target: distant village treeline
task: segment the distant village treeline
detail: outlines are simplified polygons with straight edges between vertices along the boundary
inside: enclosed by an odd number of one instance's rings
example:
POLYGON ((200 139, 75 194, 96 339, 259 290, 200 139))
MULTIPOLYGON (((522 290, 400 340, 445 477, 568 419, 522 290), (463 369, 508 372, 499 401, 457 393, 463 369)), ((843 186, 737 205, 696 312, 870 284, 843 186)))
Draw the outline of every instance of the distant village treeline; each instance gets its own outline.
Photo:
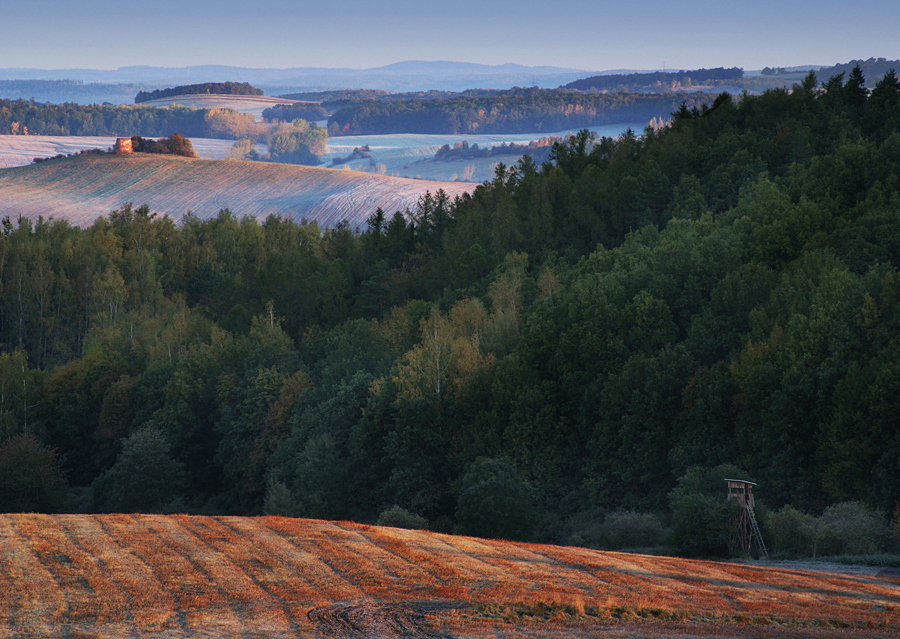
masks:
POLYGON ((699 108, 678 108, 670 128, 597 141, 586 130, 553 147, 551 161, 538 166, 527 156, 457 202, 431 193, 408 216, 374 210, 364 233, 269 218, 262 222, 225 211, 207 222, 188 215, 182 225, 127 205, 83 230, 60 221, 5 220, 0 238, 0 505, 26 510, 141 511, 286 515, 372 522, 394 505, 438 530, 589 545, 655 545, 667 528, 670 547, 684 554, 728 555, 733 513, 724 500, 725 476, 756 481, 757 512, 772 553, 873 552, 897 547, 886 519, 900 497, 900 375, 900 81, 889 73, 870 91, 857 68, 845 78, 807 79, 792 88, 736 100, 725 94, 699 108))

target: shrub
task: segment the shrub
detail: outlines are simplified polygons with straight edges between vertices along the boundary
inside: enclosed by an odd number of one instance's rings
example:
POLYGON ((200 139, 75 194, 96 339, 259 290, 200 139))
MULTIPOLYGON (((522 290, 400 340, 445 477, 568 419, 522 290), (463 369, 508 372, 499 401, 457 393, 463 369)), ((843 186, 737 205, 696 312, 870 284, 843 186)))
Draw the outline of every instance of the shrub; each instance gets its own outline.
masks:
POLYGON ((9 440, 0 447, 0 512, 43 512, 48 513, 60 511, 66 500, 68 487, 65 476, 58 465, 55 452, 41 445, 33 433, 23 433, 9 440))
POLYGON ((658 546, 664 543, 666 532, 658 517, 651 513, 640 513, 632 511, 618 511, 608 514, 599 530, 602 546, 612 550, 631 548, 658 546))
POLYGON ((881 514, 869 508, 859 501, 837 503, 827 508, 821 517, 817 517, 803 513, 790 506, 785 506, 768 517, 767 523, 773 542, 773 551, 797 557, 813 557, 825 555, 860 555, 876 553, 880 549, 887 549, 891 546, 890 529, 881 514))
POLYGON ((377 525, 399 528, 418 530, 428 530, 428 522, 424 517, 410 512, 398 505, 394 505, 381 512, 376 522, 377 525))
POLYGON ((194 150, 190 141, 177 132, 166 138, 162 138, 158 140, 146 139, 137 135, 131 137, 133 151, 136 153, 142 153, 176 155, 194 158, 200 157, 194 150))
POLYGON ((479 457, 469 468, 461 480, 456 512, 457 528, 458 533, 491 538, 526 539, 534 527, 535 515, 532 486, 519 473, 512 461, 506 458, 489 458, 479 457))
POLYGON ((184 484, 184 470, 182 464, 171 455, 171 446, 164 432, 158 428, 145 427, 136 431, 124 440, 122 450, 113 466, 93 482, 95 505, 98 509, 109 512, 162 512, 179 498, 184 484))
POLYGON ((767 529, 770 539, 772 552, 784 554, 791 556, 813 556, 816 550, 818 531, 818 521, 814 516, 806 514, 787 504, 779 510, 770 514, 766 521, 767 529))
POLYGON ((727 500, 725 477, 746 477, 745 473, 734 466, 725 464, 714 468, 691 467, 678 481, 678 485, 668 494, 673 516, 669 542, 679 553, 689 556, 711 556, 726 557, 732 553, 732 540, 736 532, 736 522, 741 508, 735 501, 727 500))
POLYGON ((890 534, 885 521, 880 514, 858 501, 838 503, 828 507, 820 518, 821 537, 819 541, 818 554, 846 554, 855 555, 876 553, 879 547, 883 545, 890 534))

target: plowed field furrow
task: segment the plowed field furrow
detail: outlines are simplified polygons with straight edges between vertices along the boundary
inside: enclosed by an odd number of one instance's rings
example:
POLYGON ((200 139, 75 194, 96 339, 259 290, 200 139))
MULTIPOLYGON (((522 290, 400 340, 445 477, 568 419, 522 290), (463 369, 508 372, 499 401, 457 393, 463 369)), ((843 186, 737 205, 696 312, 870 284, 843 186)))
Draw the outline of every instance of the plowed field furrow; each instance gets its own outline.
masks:
POLYGON ((213 520, 214 524, 206 522, 210 530, 223 532, 228 539, 227 543, 229 556, 233 563, 239 564, 257 586, 264 590, 276 601, 292 633, 298 635, 303 623, 297 624, 297 619, 304 619, 303 615, 318 600, 318 594, 311 590, 308 584, 286 565, 283 557, 279 557, 257 544, 252 543, 253 537, 247 535, 240 527, 233 524, 240 518, 228 517, 218 517, 213 520))
MULTIPOLYGON (((590 550, 474 539, 349 523, 280 518, 201 517, 145 515, 0 515, 0 637, 207 637, 361 637, 368 639, 437 636, 431 629, 452 628, 454 635, 488 637, 508 614, 513 614, 513 635, 531 624, 573 623, 597 637, 619 624, 576 612, 597 605, 603 618, 623 609, 640 625, 645 611, 668 611, 690 619, 677 635, 714 636, 721 623, 730 624, 727 636, 791 637, 794 629, 814 637, 820 627, 837 639, 858 636, 895 637, 900 630, 900 583, 873 573, 847 575, 600 552, 590 550), (558 610, 550 622, 522 621, 542 604, 554 604, 558 610), (495 618, 472 612, 477 604, 500 604, 479 609, 495 618)), ((521 637, 558 636, 566 626, 545 635, 538 624, 521 637)))
POLYGON ((176 515, 169 517, 153 517, 153 523, 173 548, 183 556, 193 565, 195 570, 207 576, 209 583, 214 584, 234 616, 234 623, 224 618, 220 621, 227 626, 235 625, 251 636, 269 636, 287 631, 290 625, 271 596, 257 585, 245 572, 204 540, 202 534, 192 530, 192 519, 202 523, 212 520, 204 517, 191 517, 176 515))
POLYGON ((204 627, 212 611, 215 618, 235 625, 239 621, 229 606, 229 602, 222 589, 193 561, 180 550, 176 541, 168 538, 166 532, 155 525, 158 516, 134 515, 110 523, 108 529, 119 544, 131 548, 152 570, 157 579, 167 588, 177 602, 180 627, 186 632, 204 627))
MULTIPOLYGON (((296 625, 292 623, 293 612, 286 606, 283 598, 272 591, 265 582, 271 580, 272 571, 261 559, 262 554, 251 544, 242 539, 240 535, 214 518, 179 517, 179 523, 196 538, 217 552, 219 568, 217 581, 221 582, 223 568, 231 568, 230 572, 239 572, 242 577, 240 583, 236 580, 231 581, 232 588, 243 588, 241 596, 246 607, 244 613, 252 612, 253 616, 252 623, 248 624, 251 634, 260 634, 264 636, 296 630, 296 625), (253 587, 248 587, 246 582, 250 583, 253 587)), ((242 600, 233 595, 229 596, 233 602, 242 600)))
POLYGON ((81 534, 72 530, 70 524, 72 520, 77 518, 61 516, 57 518, 58 531, 54 528, 51 539, 59 539, 59 545, 69 557, 69 561, 73 570, 81 574, 93 593, 93 598, 98 604, 99 614, 94 618, 79 619, 78 625, 89 627, 100 625, 106 627, 120 626, 122 630, 135 627, 135 619, 132 610, 133 601, 128 591, 122 588, 115 577, 118 573, 111 570, 104 558, 85 546, 85 540, 81 534))
POLYGON ((364 598, 366 594, 347 580, 323 557, 316 556, 306 536, 312 531, 303 530, 299 538, 294 535, 295 528, 285 523, 292 521, 278 517, 268 517, 257 520, 261 528, 265 528, 271 534, 262 534, 259 538, 261 542, 269 544, 298 569, 298 576, 309 580, 310 584, 318 594, 318 601, 338 601, 364 598))
POLYGON ((306 539, 306 543, 312 553, 326 563, 347 582, 361 593, 368 593, 377 586, 394 582, 390 576, 382 574, 373 563, 364 556, 357 553, 344 542, 347 536, 332 525, 319 528, 317 535, 306 539))
POLYGON ((28 543, 30 537, 20 531, 14 519, 0 517, 0 584, 5 595, 4 600, 8 609, 4 610, 1 619, 5 620, 6 627, 14 628, 33 619, 39 631, 48 631, 61 622, 68 607, 54 576, 41 562, 28 543))
MULTIPOLYGON (((560 584, 555 581, 552 585, 544 580, 534 581, 521 577, 490 562, 483 559, 478 555, 466 553, 453 545, 449 536, 435 536, 427 538, 428 546, 421 545, 422 536, 409 538, 414 551, 432 556, 435 561, 448 565, 459 566, 479 576, 479 584, 476 591, 482 596, 491 598, 500 592, 508 593, 515 597, 533 597, 536 591, 546 591, 556 595, 560 584)), ((555 570, 557 566, 548 566, 547 570, 555 570)), ((575 591, 581 591, 576 586, 575 591)))
POLYGON ((69 517, 67 523, 70 534, 77 535, 83 548, 99 559, 105 572, 114 576, 118 585, 127 595, 131 613, 138 625, 147 629, 162 630, 177 625, 176 603, 172 595, 156 577, 151 568, 131 551, 130 547, 119 545, 107 531, 105 523, 118 516, 110 515, 89 519, 78 517, 69 517))
POLYGON ((414 210, 421 195, 443 189, 451 198, 474 190, 475 184, 415 180, 324 168, 224 160, 205 160, 141 154, 122 156, 90 155, 44 161, 39 164, 0 170, 0 215, 21 216, 34 219, 39 215, 66 219, 75 224, 89 224, 99 216, 132 201, 135 206, 148 205, 154 213, 168 215, 177 221, 189 210, 202 219, 217 215, 220 209, 228 208, 238 216, 263 217, 277 215, 297 220, 304 218, 329 227, 346 220, 354 227, 362 227, 379 206, 390 216, 396 211, 414 210))
POLYGON ((366 589, 378 596, 392 593, 412 596, 417 591, 427 589, 436 583, 435 576, 374 544, 362 531, 346 527, 339 522, 333 525, 333 530, 325 532, 337 545, 348 548, 352 554, 351 561, 356 562, 363 573, 358 575, 357 579, 370 585, 366 589))
MULTIPOLYGON (((423 566, 389 550, 378 543, 380 529, 366 526, 356 532, 362 542, 366 544, 366 552, 376 563, 386 566, 391 575, 403 576, 406 582, 411 582, 418 589, 439 583, 440 579, 438 575, 427 570, 423 566)), ((346 530, 346 527, 336 524, 346 530)))
MULTIPOLYGON (((554 569, 556 562, 543 554, 534 551, 521 544, 508 544, 508 553, 498 553, 496 548, 474 539, 463 537, 444 536, 443 541, 452 547, 457 548, 462 552, 478 557, 486 563, 503 567, 509 572, 525 580, 531 581, 544 587, 558 586, 557 582, 548 578, 548 570, 554 569)), ((582 591, 587 597, 599 594, 610 595, 612 584, 607 580, 600 580, 590 571, 585 571, 580 580, 575 586, 574 592, 582 591)))
POLYGON ((29 545, 39 561, 53 576, 57 588, 66 593, 67 608, 62 612, 60 621, 66 623, 74 623, 85 621, 105 620, 110 618, 109 609, 119 601, 105 602, 95 589, 99 576, 89 557, 71 544, 55 518, 39 515, 32 515, 18 521, 18 531, 29 540, 29 545))
POLYGON ((437 586, 443 589, 444 596, 455 597, 467 595, 472 587, 479 587, 493 583, 493 579, 485 579, 485 571, 473 561, 461 555, 459 562, 446 562, 431 552, 431 548, 422 548, 414 542, 409 544, 410 539, 375 533, 372 537, 378 545, 395 555, 399 556, 412 563, 416 563, 430 573, 438 577, 437 586))
POLYGON ((606 553, 589 555, 579 549, 571 549, 547 545, 540 554, 553 563, 592 577, 601 574, 608 587, 618 590, 609 593, 622 605, 634 605, 649 606, 649 601, 673 609, 685 596, 690 597, 695 606, 714 612, 721 612, 721 598, 715 590, 705 589, 702 582, 688 585, 669 579, 664 578, 634 562, 627 559, 628 555, 613 553, 606 553))

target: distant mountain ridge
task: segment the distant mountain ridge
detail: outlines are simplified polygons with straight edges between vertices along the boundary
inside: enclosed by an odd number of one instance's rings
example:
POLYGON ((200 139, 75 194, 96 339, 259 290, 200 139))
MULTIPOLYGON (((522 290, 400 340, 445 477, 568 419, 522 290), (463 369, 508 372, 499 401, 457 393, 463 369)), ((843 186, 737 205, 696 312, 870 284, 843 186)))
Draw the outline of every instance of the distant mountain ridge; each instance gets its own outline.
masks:
POLYGON ((532 67, 511 63, 496 65, 448 61, 426 61, 410 60, 377 67, 359 69, 342 67, 331 68, 323 67, 257 68, 220 65, 198 65, 183 67, 128 66, 110 70, 88 69, 58 69, 54 70, 30 68, 0 68, 0 79, 15 80, 27 79, 42 80, 73 79, 88 82, 156 82, 171 79, 196 78, 202 81, 249 81, 252 77, 259 81, 282 81, 305 75, 328 76, 347 76, 393 74, 440 75, 478 74, 485 75, 520 73, 543 75, 597 73, 603 72, 590 70, 547 66, 532 67))
POLYGON ((511 63, 495 65, 447 61, 421 61, 411 60, 365 69, 303 67, 281 68, 254 68, 220 65, 205 65, 178 67, 127 66, 112 70, 82 69, 60 69, 0 68, 0 97, 33 97, 38 101, 56 101, 62 93, 49 91, 47 86, 24 87, 16 86, 17 95, 3 96, 3 81, 44 81, 65 80, 83 84, 76 96, 69 90, 63 95, 84 105, 92 100, 105 101, 118 92, 109 85, 126 84, 141 84, 143 90, 161 89, 178 85, 212 82, 247 82, 264 90, 267 95, 279 95, 314 90, 353 89, 382 89, 394 92, 432 90, 459 91, 476 88, 511 88, 515 86, 536 86, 554 88, 583 77, 604 73, 596 71, 547 66, 530 67, 511 63), (89 90, 92 83, 98 83, 96 97, 89 90))

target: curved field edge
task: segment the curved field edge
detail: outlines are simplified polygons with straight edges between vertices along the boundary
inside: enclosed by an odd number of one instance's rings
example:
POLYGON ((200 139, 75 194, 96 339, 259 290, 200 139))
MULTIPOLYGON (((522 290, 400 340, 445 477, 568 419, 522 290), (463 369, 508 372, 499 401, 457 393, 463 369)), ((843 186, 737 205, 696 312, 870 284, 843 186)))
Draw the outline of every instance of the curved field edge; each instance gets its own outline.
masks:
POLYGON ((796 635, 802 630, 868 632, 888 636, 900 629, 900 582, 871 575, 823 573, 488 540, 349 523, 270 517, 257 518, 143 515, 57 515, 19 514, 0 516, 0 636, 50 636, 100 633, 104 636, 166 635, 311 636, 316 633, 314 609, 338 606, 403 607, 421 612, 430 622, 451 632, 503 625, 525 630, 555 624, 588 631, 618 623, 751 627, 756 637, 787 626, 796 635))
POLYGON ((0 217, 50 218, 63 219, 78 225, 89 225, 97 218, 129 202, 137 206, 148 205, 153 212, 179 220, 189 210, 202 219, 214 216, 225 207, 237 215, 261 218, 273 215, 299 220, 317 221, 321 226, 333 226, 344 220, 358 228, 380 207, 390 215, 397 211, 413 210, 422 194, 442 189, 452 197, 474 190, 476 185, 407 179, 335 169, 226 160, 208 160, 134 154, 124 156, 90 155, 50 160, 33 165, 0 170, 0 217))

